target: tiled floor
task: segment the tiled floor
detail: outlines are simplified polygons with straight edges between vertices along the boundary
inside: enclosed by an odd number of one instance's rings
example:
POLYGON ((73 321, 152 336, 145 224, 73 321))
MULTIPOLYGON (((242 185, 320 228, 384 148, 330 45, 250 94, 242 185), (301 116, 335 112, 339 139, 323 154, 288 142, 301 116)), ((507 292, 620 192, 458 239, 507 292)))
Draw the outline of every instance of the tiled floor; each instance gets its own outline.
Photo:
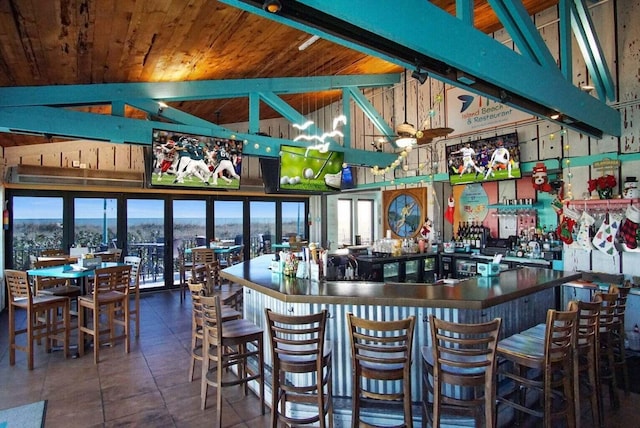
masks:
MULTIPOLYGON (((125 354, 123 344, 101 349, 101 362, 96 366, 90 353, 81 358, 65 360, 60 352, 48 354, 37 346, 34 371, 27 371, 25 353, 17 352, 17 365, 9 367, 7 341, 7 311, 0 313, 0 409, 16 406, 40 400, 47 400, 46 427, 110 427, 114 426, 185 427, 213 426, 216 414, 214 394, 210 391, 208 407, 205 411, 200 410, 200 384, 197 380, 191 383, 187 379, 189 361, 190 323, 190 301, 181 304, 178 291, 144 294, 141 303, 141 336, 131 341, 131 354, 125 354)), ((223 427, 260 427, 269 425, 269 412, 262 417, 256 396, 244 397, 237 386, 225 389, 223 408, 223 427)), ((605 411, 606 427, 640 426, 637 422, 640 415, 640 395, 632 394, 628 399, 621 393, 621 409, 611 412, 605 395, 605 411)), ((581 427, 591 426, 588 416, 581 427)))

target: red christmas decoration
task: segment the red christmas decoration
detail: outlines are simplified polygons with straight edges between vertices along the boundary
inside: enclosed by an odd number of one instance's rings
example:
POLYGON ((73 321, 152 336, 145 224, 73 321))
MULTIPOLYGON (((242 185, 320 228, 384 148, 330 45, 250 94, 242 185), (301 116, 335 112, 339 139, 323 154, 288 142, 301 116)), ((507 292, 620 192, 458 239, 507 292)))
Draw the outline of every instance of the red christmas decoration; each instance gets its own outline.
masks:
POLYGON ((532 171, 532 181, 534 189, 538 191, 545 192, 551 192, 553 188, 549 183, 548 179, 547 170, 546 166, 540 162, 535 165, 532 171))

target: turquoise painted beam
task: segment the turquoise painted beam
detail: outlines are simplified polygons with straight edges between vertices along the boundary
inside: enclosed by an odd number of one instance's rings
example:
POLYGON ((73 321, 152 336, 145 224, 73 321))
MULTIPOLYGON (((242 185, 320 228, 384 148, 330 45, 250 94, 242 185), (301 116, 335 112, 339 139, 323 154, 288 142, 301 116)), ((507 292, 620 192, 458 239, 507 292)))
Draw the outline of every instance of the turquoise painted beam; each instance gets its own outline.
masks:
POLYGON ((254 134, 260 131, 260 93, 251 93, 249 96, 249 132, 254 134))
POLYGON ((473 0, 456 0, 456 17, 468 25, 473 25, 474 19, 474 4, 473 0))
MULTIPOLYGON (((381 134, 387 136, 391 136, 395 135, 395 131, 389 126, 381 115, 361 92, 350 88, 345 89, 350 93, 352 98, 355 103, 363 112, 381 134)), ((395 140, 392 141, 395 147, 395 140)))
MULTIPOLYGON (((72 138, 86 139, 116 143, 127 143, 145 145, 150 145, 152 132, 154 128, 215 137, 236 139, 246 141, 244 153, 251 156, 277 156, 281 144, 306 147, 307 144, 283 139, 251 134, 239 133, 220 127, 214 129, 209 126, 193 126, 147 120, 143 120, 107 115, 103 115, 45 106, 0 108, 0 131, 16 133, 24 132, 72 138), (70 128, 69 123, 75 124, 70 128)), ((391 163, 398 157, 394 154, 352 149, 345 149, 339 146, 331 148, 345 153, 345 162, 360 166, 387 165, 391 163)))
POLYGON ((567 81, 572 81, 573 76, 572 67, 573 60, 572 49, 571 13, 571 0, 560 0, 558 5, 559 21, 559 47, 561 72, 567 81))
POLYGON ((597 87, 601 88, 600 96, 611 101, 615 100, 615 93, 613 79, 610 72, 596 33, 587 7, 583 0, 574 0, 572 6, 572 18, 571 22, 575 36, 591 75, 597 87))
POLYGON ((352 119, 351 112, 351 101, 352 101, 349 90, 343 87, 342 94, 342 113, 346 116, 347 120, 347 126, 344 128, 349 131, 344 133, 343 141, 345 148, 351 148, 351 128, 352 119))
POLYGON ((398 83, 399 76, 395 74, 379 74, 375 75, 348 75, 300 77, 261 79, 240 79, 174 82, 105 84, 69 85, 14 87, 0 87, 0 107, 40 105, 83 105, 106 104, 114 100, 125 101, 139 99, 153 99, 166 102, 242 97, 246 97, 253 92, 270 92, 278 94, 304 93, 349 87, 373 87, 390 86, 398 83))
POLYGON ((605 134, 621 136, 620 113, 605 103, 583 92, 565 79, 560 71, 546 68, 504 45, 425 0, 404 0, 401 7, 388 8, 384 1, 358 0, 301 0, 286 3, 286 7, 292 8, 292 19, 285 17, 286 9, 279 14, 270 14, 262 10, 260 1, 254 0, 221 0, 222 2, 322 37, 331 41, 392 62, 409 69, 415 67, 417 61, 428 59, 432 67, 427 69, 431 75, 442 81, 500 101, 500 89, 512 95, 512 100, 501 101, 513 107, 547 119, 555 111, 563 113, 564 120, 556 122, 598 139, 605 134), (465 84, 457 80, 456 70, 476 78, 476 83, 465 84))
POLYGON ((200 118, 169 106, 165 107, 160 106, 157 101, 149 100, 135 100, 128 103, 133 107, 148 112, 149 114, 164 118, 174 123, 185 125, 207 128, 211 129, 215 132, 225 132, 226 129, 212 122, 200 118))
POLYGON ((521 52, 540 65, 552 70, 557 70, 557 66, 555 60, 544 42, 527 11, 524 7, 521 2, 515 1, 493 0, 488 0, 497 16, 521 52))

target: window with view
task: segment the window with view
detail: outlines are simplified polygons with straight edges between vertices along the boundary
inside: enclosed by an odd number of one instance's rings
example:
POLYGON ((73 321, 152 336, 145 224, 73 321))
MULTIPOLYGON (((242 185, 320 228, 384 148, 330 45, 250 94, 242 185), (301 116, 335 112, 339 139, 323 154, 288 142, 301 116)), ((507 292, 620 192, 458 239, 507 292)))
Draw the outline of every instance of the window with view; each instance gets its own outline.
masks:
POLYGON ((43 249, 58 249, 69 250, 63 247, 63 199, 59 197, 25 197, 17 196, 12 199, 12 217, 11 221, 13 229, 12 259, 14 268, 24 270, 30 268, 30 256, 37 257, 43 249))
POLYGON ((352 199, 339 199, 337 205, 337 215, 340 220, 338 223, 338 242, 342 245, 352 245, 352 228, 353 220, 352 199))

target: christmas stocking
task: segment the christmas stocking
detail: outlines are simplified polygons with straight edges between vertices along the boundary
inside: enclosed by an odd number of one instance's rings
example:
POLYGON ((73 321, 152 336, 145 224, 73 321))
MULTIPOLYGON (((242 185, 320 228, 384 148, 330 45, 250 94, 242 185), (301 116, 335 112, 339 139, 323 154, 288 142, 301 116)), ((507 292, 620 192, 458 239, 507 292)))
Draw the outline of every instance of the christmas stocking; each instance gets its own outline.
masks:
POLYGON ((563 215, 557 229, 557 233, 561 241, 566 244, 572 244, 574 240, 573 237, 573 232, 576 222, 579 218, 579 213, 572 209, 567 206, 563 211, 563 215))
POLYGON ((592 241, 595 248, 607 255, 613 256, 617 251, 614 244, 616 235, 620 226, 619 218, 611 214, 606 215, 595 236, 592 241))
POLYGON ((587 251, 591 251, 593 248, 589 234, 590 227, 595 223, 595 219, 585 211, 582 214, 580 218, 578 232, 576 238, 576 243, 580 249, 587 251))
POLYGON ((624 243, 628 249, 636 249, 638 246, 638 242, 637 238, 639 230, 638 231, 638 226, 640 222, 640 210, 632 205, 628 205, 626 212, 626 218, 622 224, 620 231, 621 236, 623 239, 624 243))

